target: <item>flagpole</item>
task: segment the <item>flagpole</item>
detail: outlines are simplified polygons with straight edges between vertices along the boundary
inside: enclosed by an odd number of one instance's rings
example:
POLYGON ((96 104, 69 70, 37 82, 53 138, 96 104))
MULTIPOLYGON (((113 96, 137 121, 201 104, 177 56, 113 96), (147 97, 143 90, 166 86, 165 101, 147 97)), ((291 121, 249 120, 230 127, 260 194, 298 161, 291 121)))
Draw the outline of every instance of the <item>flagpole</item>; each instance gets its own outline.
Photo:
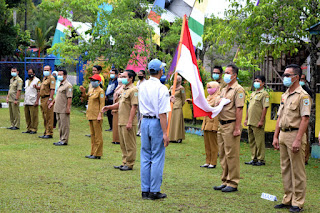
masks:
MULTIPOLYGON (((176 64, 178 64, 180 58, 181 52, 181 48, 183 39, 183 35, 185 26, 186 19, 186 15, 184 15, 183 20, 181 32, 180 37, 180 39, 178 51, 178 55, 176 64)), ((173 102, 170 102, 171 110, 169 113, 168 119, 167 134, 169 137, 169 132, 171 121, 172 114, 173 108, 173 102)), ((175 69, 174 81, 173 82, 173 86, 171 94, 173 97, 175 94, 177 78, 178 73, 177 73, 175 69)), ((176 70, 176 67, 175 68, 176 70)))

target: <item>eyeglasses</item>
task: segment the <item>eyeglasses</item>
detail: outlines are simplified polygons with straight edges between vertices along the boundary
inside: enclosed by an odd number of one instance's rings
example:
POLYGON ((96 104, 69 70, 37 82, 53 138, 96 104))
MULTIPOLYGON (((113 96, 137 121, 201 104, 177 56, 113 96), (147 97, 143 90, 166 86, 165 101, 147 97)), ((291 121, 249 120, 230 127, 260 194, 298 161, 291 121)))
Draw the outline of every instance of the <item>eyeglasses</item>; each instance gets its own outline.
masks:
POLYGON ((282 78, 283 77, 287 77, 296 76, 296 74, 283 74, 282 78))

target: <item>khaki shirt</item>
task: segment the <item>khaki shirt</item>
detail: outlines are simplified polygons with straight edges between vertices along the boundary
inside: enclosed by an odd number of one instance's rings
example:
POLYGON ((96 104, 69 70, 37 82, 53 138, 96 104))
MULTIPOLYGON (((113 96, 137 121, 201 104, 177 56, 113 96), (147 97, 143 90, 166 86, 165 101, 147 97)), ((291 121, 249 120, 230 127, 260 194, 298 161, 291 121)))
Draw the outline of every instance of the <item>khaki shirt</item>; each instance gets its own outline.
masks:
MULTIPOLYGON (((93 89, 88 92, 88 94, 85 94, 84 98, 87 99, 88 99, 88 108, 86 112, 86 116, 88 120, 97 120, 99 113, 104 106, 105 104, 105 98, 104 91, 99 85, 98 87, 93 89)), ((102 118, 103 120, 103 117, 102 118)))
POLYGON ((225 121, 232 120, 236 120, 236 108, 239 108, 244 106, 245 100, 245 92, 242 86, 239 85, 238 82, 235 82, 230 88, 226 87, 222 89, 220 97, 223 98, 230 99, 231 102, 223 107, 223 108, 219 115, 219 120, 225 121))
POLYGON ((218 82, 220 87, 220 91, 223 91, 221 90, 227 86, 227 84, 222 78, 218 81, 216 82, 218 82))
POLYGON ((8 101, 10 102, 14 102, 16 98, 17 92, 17 91, 21 91, 22 89, 23 83, 22 79, 18 76, 14 77, 13 76, 10 80, 10 82, 8 94, 8 101))
POLYGON ((73 92, 71 83, 70 83, 66 80, 62 82, 61 83, 59 87, 58 87, 56 96, 55 101, 54 108, 54 112, 59 113, 66 113, 68 98, 72 98, 73 96, 73 92))
POLYGON ((173 109, 175 109, 182 108, 185 103, 186 97, 185 91, 184 87, 181 87, 181 89, 175 91, 175 101, 173 105, 173 109))
MULTIPOLYGON (((138 105, 138 89, 132 83, 130 86, 126 86, 120 96, 119 104, 119 108, 118 112, 119 114, 118 121, 118 125, 127 125, 129 118, 131 109, 133 105, 138 105)), ((133 120, 132 125, 137 125, 137 119, 136 112, 133 120)))
POLYGON ((53 90, 55 90, 55 82, 56 82, 55 78, 51 75, 48 76, 43 78, 43 80, 40 87, 40 97, 43 98, 50 95, 50 91, 53 90))
POLYGON ((258 124, 261 118, 262 112, 264 108, 268 108, 270 104, 269 101, 269 95, 267 91, 264 90, 266 89, 262 89, 259 91, 255 91, 251 93, 250 100, 248 110, 248 125, 258 127, 258 124))
POLYGON ((281 100, 280 107, 278 112, 278 116, 280 116, 280 120, 279 125, 280 128, 299 128, 300 126, 301 120, 303 116, 310 116, 311 110, 311 99, 307 92, 303 90, 301 86, 298 86, 293 93, 289 94, 289 89, 282 95, 281 100))
POLYGON ((204 117, 202 125, 201 130, 212 131, 217 131, 218 129, 219 123, 218 116, 216 116, 216 117, 212 119, 207 116, 205 117, 204 117))

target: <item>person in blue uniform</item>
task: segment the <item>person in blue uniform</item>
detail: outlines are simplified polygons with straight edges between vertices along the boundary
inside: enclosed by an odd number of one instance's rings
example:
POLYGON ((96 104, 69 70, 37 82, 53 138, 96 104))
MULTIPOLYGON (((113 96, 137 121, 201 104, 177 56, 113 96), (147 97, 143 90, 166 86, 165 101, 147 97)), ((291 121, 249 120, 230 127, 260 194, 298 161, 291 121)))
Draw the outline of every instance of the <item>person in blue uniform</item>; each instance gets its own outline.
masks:
POLYGON ((161 84, 160 79, 163 74, 162 70, 163 66, 161 61, 157 59, 154 59, 148 63, 148 68, 151 78, 139 86, 139 91, 138 95, 139 99, 139 106, 140 112, 143 116, 141 124, 141 181, 142 199, 148 199, 153 200, 167 198, 166 194, 160 192, 160 189, 162 182, 163 171, 165 158, 165 149, 169 144, 169 139, 167 133, 167 113, 171 111, 169 91, 165 85, 161 84))

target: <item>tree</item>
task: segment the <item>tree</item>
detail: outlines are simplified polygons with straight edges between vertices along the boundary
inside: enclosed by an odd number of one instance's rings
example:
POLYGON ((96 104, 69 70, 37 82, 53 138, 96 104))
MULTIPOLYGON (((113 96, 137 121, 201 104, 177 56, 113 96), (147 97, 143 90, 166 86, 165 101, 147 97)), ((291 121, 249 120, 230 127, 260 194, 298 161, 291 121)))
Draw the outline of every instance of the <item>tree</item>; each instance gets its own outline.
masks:
POLYGON ((47 35, 53 27, 54 26, 50 26, 44 33, 43 31, 40 27, 36 27, 35 30, 35 44, 38 49, 38 57, 40 57, 40 54, 49 44, 46 38, 47 36, 47 35))
POLYGON ((220 45, 218 50, 224 53, 237 44, 239 47, 238 57, 236 61, 240 66, 246 64, 246 66, 251 66, 256 70, 259 63, 263 61, 264 57, 270 52, 274 58, 280 58, 282 52, 288 53, 289 52, 294 53, 298 52, 299 48, 305 48, 309 51, 311 59, 311 89, 313 92, 313 101, 310 121, 311 129, 310 140, 315 142, 315 96, 316 90, 317 68, 316 64, 318 47, 316 46, 319 42, 319 36, 311 35, 306 29, 320 21, 320 4, 318 0, 297 0, 293 1, 285 0, 281 1, 275 0, 260 0, 260 4, 256 7, 256 1, 247 0, 245 6, 235 0, 230 0, 231 8, 226 12, 227 16, 224 24, 219 24, 211 28, 205 37, 220 45))

